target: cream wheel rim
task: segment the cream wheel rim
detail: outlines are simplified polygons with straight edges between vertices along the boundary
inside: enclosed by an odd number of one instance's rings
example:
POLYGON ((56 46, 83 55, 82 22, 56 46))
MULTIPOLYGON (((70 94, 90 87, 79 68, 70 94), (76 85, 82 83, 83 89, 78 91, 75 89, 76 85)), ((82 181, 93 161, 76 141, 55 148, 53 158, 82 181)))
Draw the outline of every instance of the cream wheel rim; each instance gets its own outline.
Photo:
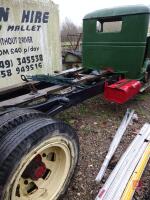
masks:
POLYGON ((10 182, 10 186, 7 190, 6 197, 9 192, 9 197, 5 199, 18 200, 53 200, 57 198, 61 192, 64 185, 66 181, 70 170, 71 164, 71 153, 66 141, 61 137, 55 137, 55 138, 47 140, 42 143, 36 148, 31 151, 28 155, 23 158, 13 177, 10 182))

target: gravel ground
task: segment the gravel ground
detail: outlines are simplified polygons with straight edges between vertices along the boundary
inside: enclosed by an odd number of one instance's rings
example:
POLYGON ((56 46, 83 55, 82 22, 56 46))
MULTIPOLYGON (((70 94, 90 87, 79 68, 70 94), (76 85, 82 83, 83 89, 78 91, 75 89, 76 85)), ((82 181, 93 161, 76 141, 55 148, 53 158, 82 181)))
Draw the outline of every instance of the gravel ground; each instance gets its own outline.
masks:
MULTIPOLYGON (((87 101, 75 107, 73 107, 62 113, 57 116, 60 120, 60 118, 68 123, 75 128, 78 133, 80 142, 80 156, 78 165, 73 179, 63 200, 94 200, 99 190, 103 185, 119 159, 128 146, 144 123, 150 121, 150 92, 146 92, 145 94, 139 95, 133 100, 124 105, 121 106, 109 103, 104 100, 102 96, 98 96, 87 101), (130 125, 123 138, 117 150, 113 159, 108 168, 105 176, 101 184, 97 185, 94 180, 106 155, 111 142, 120 123, 125 113, 127 108, 131 108, 135 110, 139 117, 138 122, 134 122, 131 127, 130 125)), ((141 189, 136 192, 134 196, 134 200, 150 200, 150 161, 142 177, 142 185, 141 189)))

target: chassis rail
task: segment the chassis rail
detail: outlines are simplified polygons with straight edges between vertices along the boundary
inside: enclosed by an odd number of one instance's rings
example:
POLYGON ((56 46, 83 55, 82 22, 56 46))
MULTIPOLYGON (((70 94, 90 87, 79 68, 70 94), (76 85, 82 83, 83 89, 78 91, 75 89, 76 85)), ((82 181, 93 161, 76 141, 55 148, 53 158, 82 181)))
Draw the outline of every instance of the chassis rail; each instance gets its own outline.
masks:
POLYGON ((62 111, 68 108, 84 101, 85 100, 95 96, 103 92, 106 80, 110 84, 116 82, 119 78, 121 74, 114 74, 110 72, 105 72, 101 74, 95 75, 91 74, 91 72, 87 72, 85 73, 83 69, 73 69, 71 70, 65 71, 61 73, 64 76, 68 76, 74 78, 73 85, 66 84, 62 85, 55 84, 35 81, 28 82, 21 85, 19 85, 14 88, 8 88, 4 92, 4 90, 0 92, 0 114, 7 112, 15 107, 30 108, 45 112, 49 115, 53 116, 62 111))

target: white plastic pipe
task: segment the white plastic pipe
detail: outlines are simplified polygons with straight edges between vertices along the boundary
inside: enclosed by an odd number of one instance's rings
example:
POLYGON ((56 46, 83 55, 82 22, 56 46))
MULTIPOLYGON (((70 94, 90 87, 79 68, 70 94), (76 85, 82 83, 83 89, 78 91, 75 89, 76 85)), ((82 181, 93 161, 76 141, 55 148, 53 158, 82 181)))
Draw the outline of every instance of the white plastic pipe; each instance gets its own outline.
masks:
POLYGON ((132 118, 134 114, 134 110, 131 110, 127 109, 127 111, 119 127, 113 140, 111 144, 107 155, 97 176, 96 178, 96 182, 99 183, 102 179, 105 173, 110 161, 112 158, 118 146, 119 145, 122 138, 127 128, 127 127, 131 121, 132 118))
POLYGON ((126 168, 129 162, 130 158, 134 159, 134 157, 132 157, 135 151, 138 152, 141 146, 144 142, 147 137, 149 140, 150 134, 150 126, 147 122, 142 128, 139 133, 132 142, 119 161, 116 167, 115 168, 112 172, 108 179, 101 190, 100 190, 98 195, 97 196, 95 200, 102 200, 107 199, 107 196, 111 195, 111 187, 114 187, 114 185, 113 183, 115 178, 120 172, 125 171, 126 168))

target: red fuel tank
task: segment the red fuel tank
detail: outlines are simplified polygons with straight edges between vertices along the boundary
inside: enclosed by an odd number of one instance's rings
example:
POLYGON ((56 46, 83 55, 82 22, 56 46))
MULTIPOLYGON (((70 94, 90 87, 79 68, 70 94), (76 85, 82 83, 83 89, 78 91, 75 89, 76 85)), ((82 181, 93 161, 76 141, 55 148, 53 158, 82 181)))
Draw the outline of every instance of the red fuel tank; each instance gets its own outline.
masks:
POLYGON ((117 104, 122 104, 126 102, 130 99, 132 99, 138 92, 139 94, 140 88, 141 90, 142 85, 140 81, 134 80, 123 79, 111 85, 108 85, 106 82, 105 86, 104 95, 106 99, 112 102, 119 103, 117 104))

